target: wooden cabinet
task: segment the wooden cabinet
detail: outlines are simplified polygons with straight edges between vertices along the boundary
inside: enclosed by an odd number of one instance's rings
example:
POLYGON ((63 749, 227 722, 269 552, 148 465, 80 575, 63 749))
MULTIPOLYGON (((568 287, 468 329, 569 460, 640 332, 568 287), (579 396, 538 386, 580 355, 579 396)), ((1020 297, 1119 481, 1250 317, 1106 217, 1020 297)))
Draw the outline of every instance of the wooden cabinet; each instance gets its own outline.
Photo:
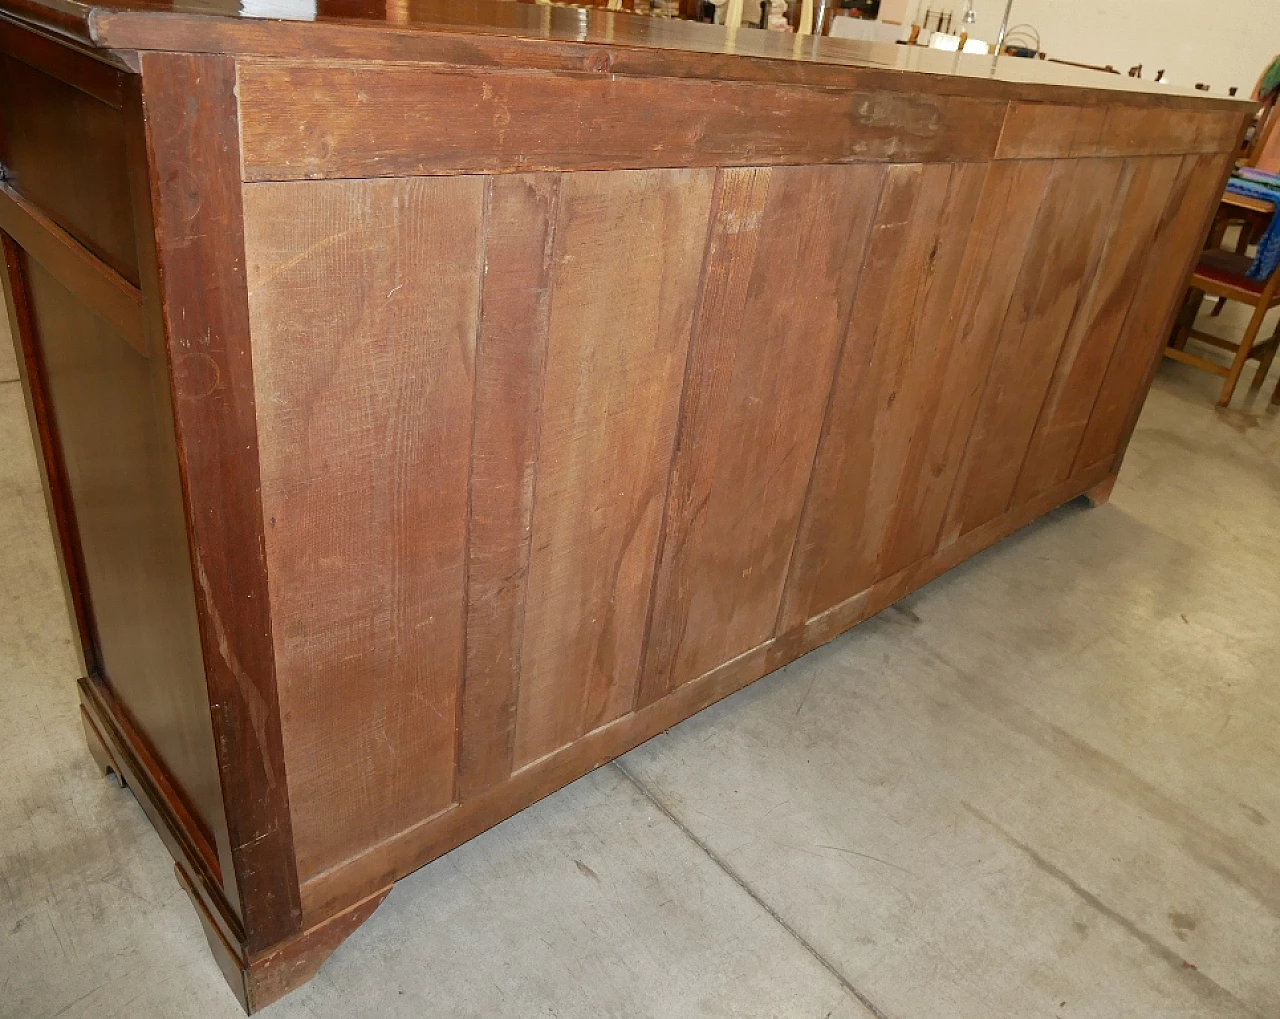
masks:
POLYGON ((427 0, 408 13, 323 1, 307 23, 161 11, 154 3, 100 9, 4 0, 0 211, 9 305, 85 666, 80 689, 90 749, 129 783, 170 848, 233 989, 251 1011, 305 981, 404 875, 582 774, 823 642, 1060 503, 1109 491, 1251 105, 1166 93, 1152 97, 1112 78, 1014 81, 1055 71, 910 52, 484 0, 459 9, 427 0))

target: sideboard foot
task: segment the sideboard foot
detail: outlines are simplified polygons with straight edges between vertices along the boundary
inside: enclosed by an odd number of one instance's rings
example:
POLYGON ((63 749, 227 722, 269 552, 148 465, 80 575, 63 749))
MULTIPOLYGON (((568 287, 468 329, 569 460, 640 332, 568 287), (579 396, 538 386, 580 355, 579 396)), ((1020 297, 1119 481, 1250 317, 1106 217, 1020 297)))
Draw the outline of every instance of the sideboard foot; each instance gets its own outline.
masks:
POLYGON ((1117 474, 1112 474, 1088 490, 1084 494, 1090 505, 1095 508, 1102 506, 1108 502, 1117 478, 1117 474))
POLYGON ((103 775, 113 775, 118 785, 123 789, 126 785, 124 774, 112 755, 105 741, 87 712, 81 707, 80 712, 87 745, 91 756, 103 775))
POLYGON ((251 1015, 308 982, 333 953, 377 908, 390 892, 390 885, 338 914, 279 944, 251 956, 247 955, 242 946, 230 944, 212 919, 181 865, 174 865, 178 879, 194 905, 203 925, 208 943, 223 974, 246 1014, 251 1015))

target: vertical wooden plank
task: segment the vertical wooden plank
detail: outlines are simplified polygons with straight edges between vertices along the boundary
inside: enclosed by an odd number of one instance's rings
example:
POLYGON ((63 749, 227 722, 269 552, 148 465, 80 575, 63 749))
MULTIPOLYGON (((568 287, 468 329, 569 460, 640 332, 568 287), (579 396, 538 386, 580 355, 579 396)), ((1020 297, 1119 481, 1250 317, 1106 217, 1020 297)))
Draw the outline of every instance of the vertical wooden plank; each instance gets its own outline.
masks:
POLYGON ((1055 162, 1052 179, 1020 277, 1012 308, 1005 320, 941 543, 946 546, 964 533, 1001 515, 1011 503, 1019 474, 1086 274, 1095 258, 1122 167, 1117 159, 1055 162))
POLYGON ((1224 174, 1231 164, 1231 154, 1185 156, 1169 196, 1164 217, 1150 250, 1157 256, 1149 258, 1121 336, 1109 364, 1074 465, 1077 471, 1122 452, 1141 409, 1141 399, 1157 366, 1182 293, 1198 253, 1198 242, 1208 230, 1209 218, 1221 192, 1224 174))
POLYGON ((486 250, 477 354, 468 554, 466 665, 461 715, 457 797, 462 802, 509 776, 511 772, 529 557, 540 410, 546 354, 552 249, 559 198, 559 175, 552 174, 494 176, 488 179, 486 199, 486 250))
POLYGON ((161 325, 170 370, 178 456, 181 465, 206 676, 229 835, 241 902, 246 950, 250 952, 281 941, 299 931, 300 911, 289 797, 280 727, 259 486, 259 447, 245 282, 235 65, 231 58, 151 53, 140 57, 149 187, 155 244, 155 296, 162 279, 164 300, 150 304, 161 325))
POLYGON ((920 431, 929 413, 930 382, 947 344, 946 327, 971 225, 981 196, 986 165, 950 166, 898 166, 889 171, 840 362, 823 439, 816 458, 779 630, 786 633, 815 613, 866 588, 876 579, 920 431))
MULTIPOLYGON (((716 231, 732 232, 741 223, 759 223, 753 252, 735 252, 726 244, 722 254, 755 254, 752 262, 710 275, 713 285, 736 293, 749 273, 741 317, 712 312, 700 320, 698 376, 689 378, 690 393, 712 390, 714 405, 702 423, 696 419, 697 399, 689 403, 676 471, 697 493, 698 503, 669 518, 640 702, 644 705, 760 643, 772 635, 830 389, 831 379, 884 172, 880 167, 774 167, 762 210, 758 193, 742 193, 742 207, 720 206, 716 231)), ((720 298, 713 292, 706 297, 712 308, 720 298)))
POLYGON ((1140 280, 1152 250, 1152 242, 1182 158, 1178 157, 1153 157, 1128 160, 1115 215, 1111 217, 1106 247, 1089 289, 1068 334, 1015 492, 1014 503, 1022 503, 1066 480, 1071 474, 1075 456, 1130 307, 1138 293, 1140 280))
POLYGON ((634 701, 653 575, 655 551, 665 498, 699 274, 704 254, 715 170, 644 170, 570 174, 563 177, 553 264, 551 306, 516 733, 515 765, 519 768, 630 710, 634 701))
POLYGON ((993 164, 989 169, 968 242, 946 329, 951 334, 945 361, 934 374, 934 409, 928 426, 912 445, 912 466, 905 472, 893 532, 885 553, 881 572, 892 572, 931 554, 936 546, 984 389, 991 361, 1047 187, 1050 163, 1038 161, 993 164))
POLYGON ((448 806, 454 797, 457 708, 462 676, 467 510, 474 363, 483 234, 483 179, 478 176, 248 185, 244 191, 249 286, 275 653, 299 872, 305 880, 448 806))
POLYGON ((683 572, 684 552, 709 504, 717 450, 715 444, 727 412, 726 397, 747 312, 747 301, 772 173, 771 168, 725 168, 717 177, 707 253, 693 330, 685 388, 679 417, 677 446, 661 532, 650 617, 659 621, 649 627, 636 703, 643 705, 665 694, 673 657, 683 636, 688 599, 688 579, 683 572))

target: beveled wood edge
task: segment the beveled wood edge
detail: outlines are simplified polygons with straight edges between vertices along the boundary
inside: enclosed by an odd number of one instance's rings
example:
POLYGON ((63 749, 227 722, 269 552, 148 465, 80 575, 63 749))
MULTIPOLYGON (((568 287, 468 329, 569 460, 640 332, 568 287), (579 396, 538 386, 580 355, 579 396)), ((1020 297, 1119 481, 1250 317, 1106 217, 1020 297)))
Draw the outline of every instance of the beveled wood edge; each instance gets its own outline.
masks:
POLYGON ((90 677, 78 680, 80 706, 100 737, 125 785, 131 790, 174 859, 185 866, 195 880, 202 899, 225 937, 238 943, 244 938, 240 921, 226 896, 217 873, 216 851, 184 805, 160 766, 139 736, 103 680, 90 677))
POLYGON ((119 51, 164 50, 275 58, 329 58, 438 64, 470 67, 581 71, 598 74, 837 86, 887 92, 1055 102, 1073 105, 1122 105, 1148 108, 1241 111, 1249 100, 1124 91, 1062 84, 1008 82, 990 78, 943 75, 902 69, 678 49, 664 50, 634 45, 566 42, 489 33, 332 21, 321 23, 221 18, 209 15, 91 9, 84 16, 85 40, 95 46, 119 51))
POLYGON ((6 11, 0 11, 0 51, 117 109, 121 107, 127 73, 135 69, 129 61, 132 54, 88 48, 72 40, 51 35, 27 23, 14 20, 6 11))
POLYGON ((1107 457, 1039 496, 963 536, 953 544, 887 578, 789 632, 762 643, 634 713, 622 717, 515 772, 508 781, 468 801, 454 805, 372 847, 352 859, 302 882, 303 919, 311 925, 405 876, 553 792, 758 679, 823 644, 965 560, 1055 508, 1089 492, 1113 472, 1114 457, 1107 457))
POLYGON ((223 803, 247 950, 252 952, 281 943, 303 929, 278 702, 266 570, 244 249, 238 145, 226 144, 219 131, 239 139, 234 64, 230 57, 144 53, 137 101, 146 119, 137 139, 135 204, 140 206, 140 255, 155 283, 151 323, 167 361, 181 487, 223 803), (218 385, 211 390, 188 374, 186 359, 214 364, 218 385), (201 198, 194 212, 182 206, 182 183, 191 173, 201 173, 201 198), (185 322, 200 330, 194 336, 182 333, 185 322), (184 236, 168 236, 170 226, 184 236))
POLYGON ((66 288, 81 299, 141 356, 149 357, 140 291, 72 236, 56 224, 10 185, 0 180, 0 227, 26 252, 66 288))

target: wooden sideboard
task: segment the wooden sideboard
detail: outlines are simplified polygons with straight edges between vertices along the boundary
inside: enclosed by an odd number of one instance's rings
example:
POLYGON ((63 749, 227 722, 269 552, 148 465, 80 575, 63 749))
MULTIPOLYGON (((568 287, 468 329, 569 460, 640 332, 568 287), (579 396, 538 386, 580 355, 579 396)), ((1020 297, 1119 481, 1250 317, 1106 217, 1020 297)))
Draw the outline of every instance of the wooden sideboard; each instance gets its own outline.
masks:
POLYGON ((68 0, 0 0, 0 214, 9 308, 84 667, 80 690, 89 749, 132 788, 172 853, 227 978, 248 1011, 303 983, 405 875, 518 810, 825 641, 1064 501, 1109 492, 1252 105, 1177 94, 1069 69, 486 0, 298 4, 298 20, 266 20, 145 2, 93 8, 68 0))

